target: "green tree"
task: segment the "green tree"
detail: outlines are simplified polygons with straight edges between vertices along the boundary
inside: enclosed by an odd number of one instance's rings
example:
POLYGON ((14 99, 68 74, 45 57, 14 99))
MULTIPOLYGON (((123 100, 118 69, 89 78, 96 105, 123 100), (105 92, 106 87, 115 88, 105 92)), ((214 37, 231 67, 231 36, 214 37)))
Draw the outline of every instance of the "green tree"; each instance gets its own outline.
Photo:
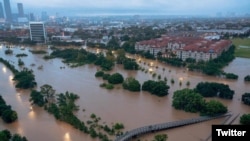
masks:
POLYGON ((244 77, 244 81, 250 81, 250 75, 248 75, 244 77))
POLYGON ((95 73, 95 77, 103 77, 104 73, 103 71, 98 71, 95 73))
POLYGON ((234 94, 234 91, 230 89, 228 85, 223 84, 214 82, 201 82, 199 83, 198 83, 195 89, 195 91, 201 94, 202 96, 207 97, 211 97, 216 96, 227 99, 232 99, 234 94))
POLYGON ((7 123, 11 123, 17 120, 18 116, 17 117, 17 112, 10 109, 5 110, 2 114, 2 117, 3 121, 7 123))
POLYGON ((145 81, 142 86, 142 90, 147 91, 152 91, 150 90, 154 87, 155 83, 154 85, 155 81, 151 80, 147 80, 149 81, 145 81))
POLYGON ((23 137, 18 134, 14 134, 12 138, 12 141, 29 141, 25 138, 27 137, 23 137))
POLYGON ((118 39, 113 36, 112 36, 111 40, 107 43, 107 48, 114 49, 116 49, 120 47, 118 39))
POLYGON ((166 141, 168 138, 167 134, 159 134, 155 136, 153 141, 166 141))
POLYGON ((19 57, 18 62, 18 64, 19 66, 23 66, 24 64, 24 63, 19 57))
POLYGON ((201 95, 190 89, 185 88, 185 89, 175 91, 173 97, 173 99, 172 106, 177 109, 181 109, 186 111, 189 112, 197 112, 201 111, 204 107, 205 105, 205 101, 201 95))
POLYGON ((202 114, 209 116, 215 116, 221 114, 225 114, 227 112, 227 108, 220 102, 215 100, 211 100, 208 102, 206 102, 204 110, 203 109, 202 114))
POLYGON ((45 103, 44 96, 41 94, 42 93, 35 90, 31 90, 33 91, 31 92, 29 101, 30 101, 32 105, 35 104, 39 106, 39 107, 43 107, 45 103))
POLYGON ((127 77, 123 83, 123 88, 131 91, 140 91, 141 87, 140 83, 139 82, 139 81, 132 77, 128 77, 128 79, 127 77))
POLYGON ((244 93, 242 96, 241 100, 244 104, 249 105, 250 105, 250 93, 244 93))
POLYGON ((109 77, 108 82, 112 84, 118 84, 123 83, 124 79, 122 75, 119 73, 115 73, 113 74, 109 77))
POLYGON ((53 101, 55 96, 55 91, 52 86, 48 84, 45 84, 40 87, 40 92, 43 96, 45 99, 45 101, 48 101, 49 103, 53 101))
POLYGON ((17 81, 17 84, 14 86, 17 88, 21 88, 25 89, 32 88, 36 86, 35 77, 33 74, 33 71, 31 70, 27 70, 29 69, 25 68, 20 72, 15 73, 15 75, 13 79, 13 80, 17 81))
POLYGON ((10 140, 12 136, 9 130, 4 130, 0 131, 0 140, 3 141, 9 141, 10 140))
POLYGON ((154 94, 161 97, 164 96, 168 95, 168 92, 169 86, 165 84, 167 83, 163 81, 158 81, 157 83, 156 81, 154 88, 153 86, 152 93, 154 94))
POLYGON ((123 63, 125 71, 126 70, 138 70, 139 68, 139 66, 135 60, 133 59, 126 58, 123 63))
POLYGON ((250 125, 250 114, 243 114, 240 118, 240 123, 244 125, 250 125))
POLYGON ((142 90, 150 92, 152 94, 159 96, 166 96, 168 93, 169 86, 167 85, 165 81, 159 81, 147 80, 149 81, 145 81, 142 86, 142 90))
POLYGON ((117 53, 116 62, 118 64, 123 64, 123 63, 126 58, 125 54, 125 50, 123 49, 119 49, 115 52, 117 53))

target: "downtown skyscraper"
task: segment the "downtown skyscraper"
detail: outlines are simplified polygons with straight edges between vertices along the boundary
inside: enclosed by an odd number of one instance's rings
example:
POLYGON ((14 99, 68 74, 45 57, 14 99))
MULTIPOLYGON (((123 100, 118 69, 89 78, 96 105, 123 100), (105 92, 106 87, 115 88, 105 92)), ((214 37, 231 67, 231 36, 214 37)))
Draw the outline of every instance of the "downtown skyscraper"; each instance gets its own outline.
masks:
POLYGON ((24 15, 23 4, 21 3, 17 3, 18 13, 19 18, 20 17, 24 17, 24 15))
POLYGON ((2 3, 0 1, 0 19, 4 19, 4 12, 2 3))
POLYGON ((6 21, 8 22, 12 22, 12 14, 11 10, 10 1, 8 0, 4 0, 4 5, 6 17, 6 21))

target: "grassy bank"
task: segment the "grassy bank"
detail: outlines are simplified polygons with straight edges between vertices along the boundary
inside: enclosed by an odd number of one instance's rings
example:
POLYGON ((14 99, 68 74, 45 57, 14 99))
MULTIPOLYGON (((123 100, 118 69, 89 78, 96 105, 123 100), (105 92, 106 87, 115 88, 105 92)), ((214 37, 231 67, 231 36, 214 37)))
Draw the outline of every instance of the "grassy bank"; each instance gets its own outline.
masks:
POLYGON ((250 58, 250 38, 242 38, 244 39, 239 38, 235 38, 233 39, 232 40, 233 44, 236 46, 235 55, 237 57, 250 58))

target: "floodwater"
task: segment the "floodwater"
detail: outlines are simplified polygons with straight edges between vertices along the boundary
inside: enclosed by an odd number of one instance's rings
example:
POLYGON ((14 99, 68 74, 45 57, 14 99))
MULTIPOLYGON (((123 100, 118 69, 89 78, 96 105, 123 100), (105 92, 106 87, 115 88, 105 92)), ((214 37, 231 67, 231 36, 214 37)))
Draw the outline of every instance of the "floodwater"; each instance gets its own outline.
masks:
MULTIPOLYGON (((21 53, 25 53, 29 56, 21 58, 25 63, 25 67, 33 69, 38 84, 38 88, 44 84, 50 84, 56 91, 56 93, 63 93, 67 91, 78 94, 80 98, 76 103, 81 107, 77 114, 78 118, 84 121, 88 121, 90 113, 94 113, 101 118, 103 123, 110 125, 119 121, 125 125, 125 131, 146 125, 173 121, 200 116, 196 113, 189 113, 172 108, 171 104, 173 93, 175 90, 186 88, 187 81, 191 82, 189 88, 195 87, 197 83, 204 81, 224 83, 229 85, 235 92, 233 100, 223 100, 218 98, 214 98, 224 103, 232 113, 239 114, 250 113, 250 107, 241 103, 241 95, 246 92, 250 92, 250 83, 244 83, 244 77, 250 73, 250 59, 237 58, 228 66, 224 68, 224 71, 239 74, 239 80, 230 80, 209 76, 196 72, 190 72, 183 68, 177 68, 166 65, 156 61, 148 60, 139 57, 135 55, 134 56, 143 68, 150 69, 153 73, 160 74, 162 81, 165 76, 168 80, 169 90, 169 95, 162 97, 154 96, 146 92, 131 92, 122 89, 121 85, 115 86, 115 89, 109 90, 99 87, 103 80, 94 76, 96 71, 101 69, 93 65, 86 65, 75 68, 70 68, 59 59, 47 60, 42 59, 44 55, 31 54, 28 47, 23 50, 19 48, 13 48, 14 54, 21 53), (171 79, 175 80, 175 84, 170 84, 171 79), (43 65, 43 69, 38 69, 39 65, 43 65), (181 87, 179 84, 180 80, 182 83, 181 87), (34 62, 35 66, 31 66, 34 62)), ((13 109, 17 111, 19 117, 18 121, 11 124, 5 124, 0 119, 0 130, 4 129, 8 129, 15 133, 18 133, 26 137, 30 141, 94 141, 99 139, 91 139, 91 137, 73 128, 69 125, 55 120, 53 116, 49 114, 41 108, 34 106, 30 108, 29 95, 30 91, 26 90, 21 90, 15 89, 12 79, 13 75, 4 65, 0 63, 0 93, 6 101, 13 109)), ((224 118, 210 121, 173 129, 164 131, 161 133, 167 133, 169 140, 180 141, 184 140, 193 141, 198 141, 206 139, 211 133, 211 124, 219 124, 223 122, 224 118)), ((124 77, 133 76, 142 83, 147 80, 152 79, 158 80, 157 76, 153 79, 152 74, 139 71, 126 71, 122 69, 122 66, 118 65, 109 73, 120 72, 124 77)), ((17 62, 18 58, 13 55, 4 55, 5 47, 0 46, 0 56, 5 59, 11 61, 18 68, 17 62)), ((149 134, 138 138, 145 140, 152 140, 154 134, 149 134)), ((239 118, 237 118, 233 124, 239 124, 239 118)))

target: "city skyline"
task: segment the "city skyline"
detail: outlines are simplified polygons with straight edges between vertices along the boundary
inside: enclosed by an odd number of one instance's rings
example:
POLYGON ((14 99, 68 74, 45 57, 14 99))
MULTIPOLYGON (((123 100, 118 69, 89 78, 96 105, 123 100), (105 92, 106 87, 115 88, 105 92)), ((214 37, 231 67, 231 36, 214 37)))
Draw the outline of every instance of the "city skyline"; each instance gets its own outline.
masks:
POLYGON ((191 0, 187 1, 183 0, 151 0, 153 1, 145 0, 131 0, 123 1, 111 0, 107 1, 95 0, 83 0, 79 2, 78 0, 54 0, 52 1, 48 0, 44 0, 42 3, 37 1, 27 0, 10 0, 13 12, 17 11, 16 3, 23 3, 26 14, 29 12, 40 13, 43 11, 48 11, 48 13, 59 13, 62 15, 73 16, 96 15, 131 15, 135 14, 148 15, 183 15, 214 15, 217 13, 224 13, 222 14, 230 13, 243 14, 250 13, 250 1, 246 0, 241 0, 240 2, 236 0, 202 0, 204 1, 196 0, 191 0))

